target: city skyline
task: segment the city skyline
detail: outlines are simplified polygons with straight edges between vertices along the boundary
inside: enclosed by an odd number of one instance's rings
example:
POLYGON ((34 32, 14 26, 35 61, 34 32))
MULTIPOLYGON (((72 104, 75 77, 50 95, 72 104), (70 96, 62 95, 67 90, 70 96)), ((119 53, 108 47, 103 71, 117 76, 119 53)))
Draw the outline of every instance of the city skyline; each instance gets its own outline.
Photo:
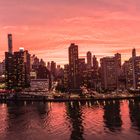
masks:
POLYGON ((47 140, 94 140, 92 139, 101 140, 130 140, 139 139, 140 135, 140 99, 140 0, 48 0, 0 0, 0 111, 0 140, 47 140))
MULTIPOLYGON (((80 54, 80 48, 79 50, 79 59, 85 59, 86 63, 88 63, 88 58, 87 54, 90 53, 91 53, 91 58, 93 54, 93 57, 97 56, 95 57, 97 57, 97 61, 100 62, 101 59, 105 57, 109 58, 113 57, 114 54, 113 53, 111 54, 99 56, 91 51, 89 49, 87 52, 83 52, 83 55, 80 54)), ((122 59, 122 64, 130 58, 131 58, 132 53, 130 52, 134 49, 137 49, 138 51, 138 49, 134 47, 131 49, 130 50, 128 57, 125 57, 125 60, 124 58, 120 58, 122 59)), ((62 66, 62 67, 67 64, 69 60, 68 55, 67 56, 66 61, 63 62, 65 63, 59 63, 61 62, 56 60, 55 62, 57 63, 57 64, 62 66)), ((12 46, 13 46, 17 49, 12 50, 15 51, 19 51, 20 49, 25 50, 27 50, 24 46, 20 47, 16 48, 18 47, 15 47, 15 44, 14 46, 12 42, 12 46)), ((38 56, 41 56, 38 54, 32 53, 32 51, 28 50, 30 51, 32 56, 36 56, 41 60, 46 60, 43 58, 38 56)), ((47 64, 49 62, 54 62, 55 59, 51 58, 53 59, 47 59, 47 61, 43 61, 47 64)), ((74 43, 70 43, 69 45, 72 44, 74 44, 78 46, 79 49, 80 47, 79 45, 74 43)), ((1 60, 0 60, 1 62, 4 61, 4 53, 3 56, 1 60)), ((9 42, 7 42, 7 46, 6 47, 10 46, 9 45, 9 42)), ((10 34, 11 35, 13 35, 11 33, 6 35, 8 35, 8 39, 10 34)), ((125 54, 121 53, 122 56, 125 54)), ((68 46, 67 48, 67 49, 70 47, 68 46)), ((116 53, 118 53, 120 52, 115 51, 117 52, 116 53)), ((68 50, 67 51, 66 53, 68 53, 68 50)), ((139 55, 137 52, 138 56, 139 56, 139 55)), ((5 52, 7 51, 6 49, 5 52)))
POLYGON ((4 53, 7 49, 7 34, 12 32, 13 36, 13 41, 15 52, 19 47, 23 47, 31 52, 31 54, 36 54, 39 58, 43 58, 45 62, 53 60, 59 64, 66 64, 68 61, 67 51, 69 44, 73 43, 78 44, 79 48, 79 52, 80 56, 86 56, 86 52, 90 51, 99 58, 106 56, 111 56, 115 53, 121 53, 123 61, 128 59, 131 55, 131 50, 135 47, 139 55, 140 51, 139 48, 140 44, 139 39, 140 34, 139 19, 140 14, 139 7, 139 0, 133 1, 128 0, 124 1, 115 1, 111 2, 108 0, 99 0, 101 1, 93 0, 74 1, 72 0, 66 2, 62 0, 51 0, 43 1, 45 0, 27 1, 20 1, 14 0, 10 2, 7 0, 0 2, 1 13, 0 16, 0 27, 1 37, 0 42, 1 50, 0 54, 1 62, 4 57, 4 53))
POLYGON ((8 48, 6 53, 5 51, 5 59, 1 65, 1 74, 4 74, 5 78, 5 85, 6 89, 23 89, 31 86, 30 85, 31 79, 48 79, 49 83, 49 88, 51 90, 52 80, 59 82, 57 88, 66 91, 74 91, 78 92, 81 90, 82 86, 86 86, 87 88, 91 88, 100 92, 101 90, 105 91, 109 91, 121 89, 125 89, 139 91, 140 87, 140 77, 139 79, 140 73, 139 74, 140 66, 140 56, 137 56, 136 49, 132 49, 132 55, 122 66, 121 54, 117 53, 112 57, 106 56, 108 57, 102 57, 99 63, 95 55, 93 55, 89 50, 87 53, 87 63, 84 58, 79 58, 79 48, 77 44, 71 43, 68 49, 68 53, 69 63, 64 65, 64 70, 60 65, 56 65, 57 63, 53 61, 49 62, 46 64, 43 59, 40 59, 34 55, 28 54, 28 50, 24 50, 24 48, 20 48, 19 51, 13 52, 13 43, 12 34, 7 34, 8 44, 8 48))

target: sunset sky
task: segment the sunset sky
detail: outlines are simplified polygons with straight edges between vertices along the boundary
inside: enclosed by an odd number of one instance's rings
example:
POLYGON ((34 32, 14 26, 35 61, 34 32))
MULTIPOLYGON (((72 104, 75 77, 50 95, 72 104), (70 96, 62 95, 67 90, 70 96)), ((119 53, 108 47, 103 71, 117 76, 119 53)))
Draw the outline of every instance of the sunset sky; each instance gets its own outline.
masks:
POLYGON ((108 56, 112 55, 117 52, 122 53, 123 60, 127 60, 131 53, 131 49, 135 47, 137 50, 139 56, 140 54, 140 0, 0 0, 0 60, 4 59, 4 52, 7 51, 7 34, 12 32, 13 38, 14 50, 18 50, 19 47, 23 47, 28 50, 32 54, 36 54, 39 58, 43 58, 46 62, 52 60, 56 61, 57 63, 62 64, 67 63, 68 59, 68 48, 70 43, 74 42, 79 45, 80 56, 85 56, 86 52, 90 50, 94 54, 99 58, 104 56, 108 56))

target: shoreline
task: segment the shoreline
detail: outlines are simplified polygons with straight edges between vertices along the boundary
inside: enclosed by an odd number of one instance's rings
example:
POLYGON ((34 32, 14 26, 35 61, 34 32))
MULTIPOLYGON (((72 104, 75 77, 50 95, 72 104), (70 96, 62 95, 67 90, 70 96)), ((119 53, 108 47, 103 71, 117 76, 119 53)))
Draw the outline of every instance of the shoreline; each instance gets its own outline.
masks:
POLYGON ((115 100, 123 100, 136 99, 140 99, 140 95, 132 95, 134 96, 130 96, 120 97, 121 96, 117 97, 100 97, 84 98, 80 97, 82 98, 56 98, 50 99, 44 96, 38 96, 24 97, 8 98, 5 96, 0 96, 0 101, 7 101, 5 102, 10 101, 27 101, 42 102, 65 102, 80 101, 100 101, 115 100))

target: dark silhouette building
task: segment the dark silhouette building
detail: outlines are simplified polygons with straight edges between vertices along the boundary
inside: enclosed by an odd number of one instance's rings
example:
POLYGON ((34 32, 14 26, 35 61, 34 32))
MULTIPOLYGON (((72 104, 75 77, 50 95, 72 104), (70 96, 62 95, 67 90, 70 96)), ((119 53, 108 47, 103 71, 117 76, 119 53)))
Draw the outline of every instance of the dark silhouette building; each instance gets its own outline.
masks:
POLYGON ((98 71, 99 67, 99 66, 96 56, 94 54, 93 59, 93 71, 96 71, 94 72, 98 71))
POLYGON ((12 38, 12 34, 8 34, 8 51, 11 55, 13 53, 13 49, 12 38))
POLYGON ((90 69, 91 69, 92 65, 92 54, 89 50, 87 53, 87 68, 90 69))
POLYGON ((86 67, 85 58, 79 58, 79 79, 80 83, 79 83, 81 87, 84 83, 84 73, 86 69, 86 67))
POLYGON ((140 90, 140 56, 136 56, 136 51, 134 48, 132 51, 132 56, 129 60, 124 63, 125 74, 126 80, 126 86, 128 90, 140 90))
POLYGON ((93 68, 92 66, 93 71, 92 75, 93 79, 93 87, 96 91, 98 87, 99 89, 99 79, 100 81, 99 72, 99 65, 96 57, 94 54, 93 59, 93 68))
POLYGON ((64 80, 64 88, 68 90, 69 88, 69 65, 67 64, 65 65, 64 66, 64 75, 63 80, 64 78, 63 82, 64 80))
POLYGON ((25 88, 30 86, 30 53, 29 55, 28 51, 24 51, 24 49, 19 49, 21 50, 13 53, 12 39, 12 35, 10 33, 8 36, 8 52, 5 52, 5 80, 6 88, 9 89, 14 89, 18 88, 20 89, 25 88))
POLYGON ((101 83, 102 89, 107 90, 114 90, 118 88, 118 78, 120 73, 121 67, 121 55, 119 54, 115 54, 115 56, 113 57, 105 57, 100 60, 101 62, 101 83))
POLYGON ((116 89, 116 79, 115 66, 115 62, 114 58, 106 57, 104 58, 102 58, 101 61, 101 83, 102 89, 107 90, 112 90, 116 89))
POLYGON ((37 79, 48 79, 49 77, 50 72, 49 71, 47 68, 47 67, 40 65, 37 70, 37 79))
POLYGON ((13 48, 12 43, 12 34, 8 34, 8 52, 5 52, 5 82, 6 86, 8 89, 12 89, 13 85, 15 81, 15 77, 13 73, 14 73, 14 57, 12 49, 13 50, 12 46, 13 48))
POLYGON ((51 73, 53 76, 54 78, 56 75, 56 63, 53 61, 51 61, 51 73))
POLYGON ((79 65, 79 61, 78 63, 79 58, 78 53, 78 45, 76 45, 73 43, 72 43, 69 48, 69 87, 71 90, 75 90, 79 89, 79 72, 78 74, 79 67, 78 69, 79 65))
POLYGON ((46 64, 42 58, 39 63, 40 65, 45 66, 46 66, 46 64))
POLYGON ((20 49, 20 51, 16 52, 14 52, 14 73, 15 79, 14 86, 17 87, 21 88, 25 88, 30 86, 30 53, 29 55, 28 51, 23 51, 25 50, 20 49))
POLYGON ((12 89, 14 85, 15 80, 14 71, 14 55, 8 52, 5 52, 5 80, 6 88, 8 89, 12 89))

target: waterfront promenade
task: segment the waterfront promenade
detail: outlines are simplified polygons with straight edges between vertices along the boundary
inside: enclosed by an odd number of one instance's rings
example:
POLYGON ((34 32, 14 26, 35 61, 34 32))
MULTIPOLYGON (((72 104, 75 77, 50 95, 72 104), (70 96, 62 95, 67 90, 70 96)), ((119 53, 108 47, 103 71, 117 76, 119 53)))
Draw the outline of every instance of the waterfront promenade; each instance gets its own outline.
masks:
POLYGON ((104 94, 99 94, 99 93, 95 95, 86 95, 82 96, 77 94, 59 93, 51 94, 53 93, 39 92, 34 93, 32 92, 20 92, 18 93, 1 93, 0 96, 0 101, 35 101, 52 102, 60 102, 77 101, 83 101, 100 100, 112 100, 129 99, 135 99, 140 98, 140 94, 121 93, 117 94, 116 93, 104 94))

